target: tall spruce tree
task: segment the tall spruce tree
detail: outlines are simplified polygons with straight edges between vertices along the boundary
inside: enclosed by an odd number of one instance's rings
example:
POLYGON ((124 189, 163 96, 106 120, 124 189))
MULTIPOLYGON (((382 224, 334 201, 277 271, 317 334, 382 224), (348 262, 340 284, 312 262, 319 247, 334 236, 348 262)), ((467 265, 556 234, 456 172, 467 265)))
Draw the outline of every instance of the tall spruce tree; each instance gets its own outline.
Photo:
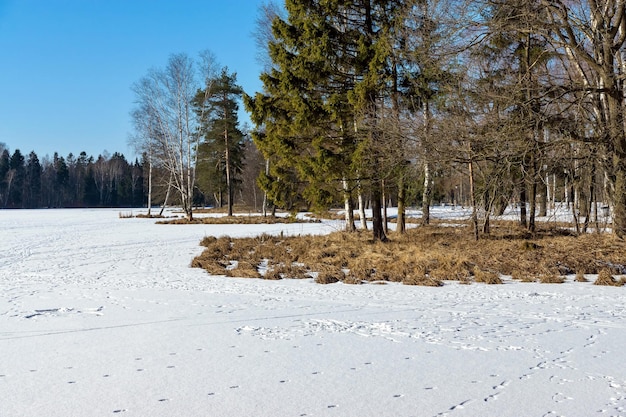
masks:
POLYGON ((25 158, 19 149, 16 149, 12 155, 10 160, 9 181, 8 198, 9 196, 9 206, 15 208, 22 208, 24 192, 25 192, 26 175, 25 158))
POLYGON ((36 153, 33 150, 29 155, 26 170, 26 180, 25 199, 24 206, 28 208, 39 208, 41 203, 42 179, 42 167, 36 153))
POLYGON ((390 97, 390 90, 386 74, 390 73, 389 39, 400 19, 394 19, 407 2, 388 0, 314 1, 290 0, 286 2, 287 19, 276 18, 273 25, 274 39, 268 47, 274 67, 261 76, 264 86, 264 91, 246 99, 246 104, 258 129, 252 136, 266 157, 273 157, 269 174, 279 181, 281 172, 292 170, 303 184, 301 191, 310 203, 323 207, 331 205, 341 194, 348 204, 356 182, 368 182, 373 212, 373 234, 375 240, 385 240, 381 208, 384 147, 381 142, 383 135, 380 109, 390 97))

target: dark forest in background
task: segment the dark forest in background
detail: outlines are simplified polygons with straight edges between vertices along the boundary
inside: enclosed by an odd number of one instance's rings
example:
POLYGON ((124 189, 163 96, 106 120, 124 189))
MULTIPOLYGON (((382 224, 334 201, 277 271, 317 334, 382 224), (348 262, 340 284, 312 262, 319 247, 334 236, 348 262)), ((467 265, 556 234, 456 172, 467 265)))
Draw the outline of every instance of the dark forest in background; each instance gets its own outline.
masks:
MULTIPOLYGON (((64 157, 56 153, 51 157, 47 155, 41 158, 33 151, 26 155, 18 149, 12 151, 5 145, 0 142, 0 208, 66 208, 89 207, 141 207, 147 204, 147 165, 142 157, 130 162, 123 154, 116 152, 110 154, 106 151, 94 158, 82 151, 78 156, 71 153, 64 157)), ((249 164, 245 169, 236 193, 236 201, 253 209, 263 201, 256 184, 256 177, 258 173, 255 162, 258 156, 254 146, 248 146, 246 151, 249 164), (254 172, 246 172, 252 168, 254 172)), ((167 189, 167 174, 156 171, 155 178, 153 205, 160 205, 164 203, 167 189)), ((217 205, 213 195, 196 190, 195 202, 198 206, 217 205)), ((170 197, 169 205, 179 204, 175 197, 170 197)))

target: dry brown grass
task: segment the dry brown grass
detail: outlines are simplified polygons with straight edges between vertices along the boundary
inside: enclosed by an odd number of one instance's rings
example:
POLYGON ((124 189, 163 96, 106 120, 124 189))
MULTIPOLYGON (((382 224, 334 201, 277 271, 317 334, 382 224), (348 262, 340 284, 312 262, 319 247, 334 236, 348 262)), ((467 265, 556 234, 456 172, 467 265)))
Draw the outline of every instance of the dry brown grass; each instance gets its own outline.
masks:
POLYGON ((444 285, 442 281, 422 275, 418 273, 419 274, 411 275, 407 276, 401 283, 405 285, 426 286, 437 287, 444 285))
POLYGON ((600 271, 596 280, 593 284, 595 285, 608 286, 622 286, 623 284, 622 280, 618 281, 614 278, 610 269, 606 268, 600 271))
POLYGON ((585 277, 585 272, 582 270, 578 270, 576 273, 575 277, 575 281, 578 282, 586 282, 590 281, 585 277))
POLYGON ((488 284, 501 284, 503 283, 499 275, 495 272, 481 269, 477 266, 473 270, 474 275, 474 279, 476 282, 488 284))
POLYGON ((184 218, 179 218, 168 220, 157 221, 156 224, 175 224, 179 225, 188 224, 278 224, 301 223, 306 223, 319 222, 319 220, 302 220, 291 216, 283 217, 278 217, 255 215, 251 215, 249 216, 230 216, 208 217, 195 217, 191 220, 184 218))
POLYGON ((332 266, 327 266, 319 269, 316 277, 315 278, 315 282, 319 284, 330 284, 338 282, 344 280, 345 276, 344 272, 339 268, 332 266))
POLYGON ((260 278, 261 276, 258 270, 257 266, 249 262, 239 260, 235 268, 227 270, 225 275, 230 277, 249 278, 260 278))
POLYGON ((562 276, 555 273, 548 272, 548 273, 539 276, 539 282, 546 284, 561 284, 565 282, 565 277, 562 276))
POLYGON ((149 214, 151 215, 145 214, 138 214, 134 217, 139 218, 157 218, 162 219, 160 218, 165 218, 165 216, 157 214, 149 214))
POLYGON ((350 283, 373 282, 402 282, 414 285, 433 285, 446 280, 466 282, 502 283, 501 275, 511 275, 513 279, 528 282, 558 283, 563 281, 563 275, 575 273, 595 274, 610 264, 612 274, 623 274, 626 268, 622 262, 626 244, 610 235, 589 234, 577 237, 551 229, 531 236, 510 223, 492 228, 492 235, 475 241, 469 228, 432 226, 412 229, 405 234, 390 234, 388 243, 373 243, 368 232, 345 233, 339 232, 324 236, 285 237, 264 235, 252 238, 237 239, 208 237, 203 240, 204 252, 193 261, 192 265, 206 269, 210 274, 236 276, 243 270, 246 275, 257 276, 259 267, 265 262, 268 267, 266 279, 303 278, 312 277, 311 273, 317 273, 319 282, 345 281, 350 283), (227 271, 227 267, 237 261, 245 263, 241 266, 227 271))

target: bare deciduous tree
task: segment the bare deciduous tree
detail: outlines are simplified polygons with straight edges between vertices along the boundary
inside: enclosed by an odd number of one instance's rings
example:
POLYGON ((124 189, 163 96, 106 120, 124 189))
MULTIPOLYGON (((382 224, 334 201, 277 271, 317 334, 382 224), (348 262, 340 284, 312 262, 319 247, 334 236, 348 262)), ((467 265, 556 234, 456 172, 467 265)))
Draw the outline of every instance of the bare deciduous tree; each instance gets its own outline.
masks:
POLYGON ((200 86, 206 94, 211 94, 211 83, 215 77, 216 62, 212 54, 205 51, 196 62, 184 54, 176 54, 171 56, 165 68, 150 70, 148 74, 132 87, 137 99, 137 109, 133 114, 136 128, 142 133, 137 137, 144 141, 144 147, 149 152, 151 163, 153 159, 169 173, 172 187, 178 192, 183 210, 190 221, 193 216, 193 198, 195 186, 195 172, 198 145, 200 138, 198 126, 200 117, 193 109, 193 101, 200 86))

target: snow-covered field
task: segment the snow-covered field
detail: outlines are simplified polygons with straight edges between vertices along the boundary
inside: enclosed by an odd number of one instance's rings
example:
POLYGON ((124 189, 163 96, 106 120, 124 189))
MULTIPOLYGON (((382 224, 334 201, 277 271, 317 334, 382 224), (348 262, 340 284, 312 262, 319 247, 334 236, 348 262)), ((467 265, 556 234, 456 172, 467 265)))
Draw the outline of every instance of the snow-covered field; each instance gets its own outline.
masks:
POLYGON ((526 284, 508 281, 503 286, 461 285, 450 282, 439 288, 394 285, 319 285, 307 280, 269 281, 212 277, 188 264, 202 249, 198 244, 204 235, 255 235, 263 232, 293 234, 324 233, 340 228, 337 223, 245 226, 187 225, 156 225, 150 219, 118 219, 118 210, 44 210, 40 211, 0 211, 0 417, 35 416, 351 416, 626 416, 626 288, 598 287, 590 283, 526 284))

